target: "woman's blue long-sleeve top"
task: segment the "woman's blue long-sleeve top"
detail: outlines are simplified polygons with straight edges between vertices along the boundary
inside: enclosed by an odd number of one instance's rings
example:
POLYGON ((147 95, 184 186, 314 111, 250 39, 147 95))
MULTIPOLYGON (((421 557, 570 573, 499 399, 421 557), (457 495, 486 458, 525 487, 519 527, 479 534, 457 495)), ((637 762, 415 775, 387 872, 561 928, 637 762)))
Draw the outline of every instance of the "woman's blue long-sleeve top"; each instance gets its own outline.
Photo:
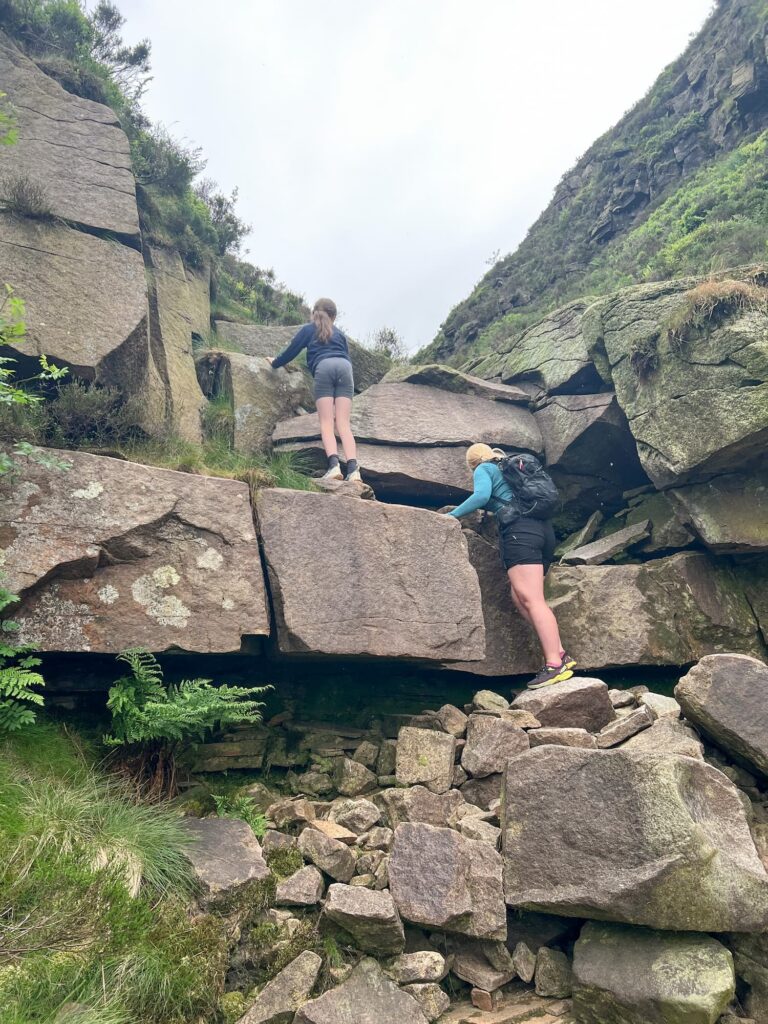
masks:
POLYGON ((504 506, 514 501, 514 494, 510 486, 504 478, 498 465, 493 462, 485 462, 479 464, 473 472, 474 493, 455 509, 448 514, 456 518, 460 518, 479 509, 486 509, 492 512, 496 512, 504 506))

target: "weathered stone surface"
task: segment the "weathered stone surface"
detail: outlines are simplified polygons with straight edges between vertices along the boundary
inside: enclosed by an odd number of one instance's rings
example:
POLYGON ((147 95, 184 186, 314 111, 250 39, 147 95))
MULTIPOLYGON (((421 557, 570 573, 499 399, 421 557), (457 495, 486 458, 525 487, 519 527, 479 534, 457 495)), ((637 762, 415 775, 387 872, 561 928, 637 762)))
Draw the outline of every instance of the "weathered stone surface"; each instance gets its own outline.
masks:
POLYGON ((468 810, 469 806, 461 793, 453 789, 439 794, 434 793, 422 785, 416 785, 406 788, 394 788, 383 791, 377 798, 385 808, 387 817, 393 829, 403 822, 423 822, 436 826, 454 828, 468 810))
POLYGON ((509 579, 499 557, 498 543, 487 541, 471 531, 465 530, 464 535, 467 542, 470 563, 476 571, 479 582, 485 631, 485 658, 481 661, 451 663, 445 667, 482 676, 514 675, 536 670, 540 666, 541 658, 540 648, 534 632, 517 611, 511 599, 509 579))
POLYGON ((349 845, 355 845, 357 838, 356 834, 335 822, 335 821, 323 819, 316 819, 308 823, 308 828, 313 828, 325 835, 329 838, 334 839, 349 845))
POLYGON ((465 815, 458 823, 458 831, 464 836, 469 839, 488 843, 495 849, 497 848, 499 837, 500 839, 500 829, 486 821, 474 815, 465 815))
POLYGON ((316 867, 310 865, 300 869, 292 875, 278 883, 276 891, 275 906, 313 906, 319 903, 323 896, 324 890, 324 882, 322 874, 316 867))
POLYGON ((650 535, 650 525, 648 520, 621 529, 581 547, 570 550, 562 559, 566 564, 581 565, 599 565, 604 563, 644 540, 650 535))
POLYGON ((627 527, 646 521, 650 522, 651 536, 637 547, 638 552, 649 555, 665 552, 671 553, 689 547, 695 540, 694 532, 680 521, 668 492, 658 492, 638 496, 629 500, 630 507, 623 520, 627 527))
POLYGON ((406 992, 414 998, 421 1008, 426 1018, 430 1022, 436 1021, 450 1007, 450 997, 435 983, 412 983, 404 986, 402 991, 406 992))
POLYGON ((348 883, 355 873, 355 858, 349 847, 340 841, 331 839, 314 829, 305 828, 299 837, 298 848, 306 860, 310 861, 336 881, 348 883))
POLYGON ((440 982, 448 973, 448 966, 444 957, 437 951, 424 950, 402 954, 395 959, 393 963, 386 968, 386 973, 400 985, 417 983, 440 982))
POLYGON ((272 433, 277 423, 312 403, 312 394, 306 375, 292 366, 273 369, 266 358, 213 350, 199 354, 197 361, 197 373, 200 385, 209 397, 224 396, 229 400, 234 411, 233 447, 238 451, 249 453, 265 452, 270 446, 272 433))
POLYGON ((383 826, 376 826, 369 831, 359 836, 356 844, 362 849, 388 851, 391 847, 394 836, 393 829, 383 826))
POLYGON ((598 532, 604 521, 604 514, 599 511, 595 511, 589 517, 584 526, 570 535, 556 548, 555 555, 559 557, 563 556, 571 551, 584 546, 592 541, 598 532))
POLYGON ((17 478, 0 481, 0 523, 3 527, 5 583, 23 599, 16 616, 24 636, 40 650, 116 652, 139 645, 159 652, 172 647, 201 652, 239 651, 243 634, 269 634, 264 584, 246 484, 233 481, 185 474, 77 452, 67 452, 68 471, 52 471, 27 460, 17 478))
POLYGON ((446 732, 458 738, 463 737, 466 732, 468 721, 468 716, 458 708, 452 705, 447 704, 438 709, 436 716, 442 729, 446 732))
POLYGON ((368 831, 380 820, 381 811, 371 800, 362 799, 342 799, 335 801, 330 810, 329 815, 331 820, 359 835, 368 831))
POLYGON ((157 357, 164 386, 165 411, 164 424, 173 434, 193 443, 202 443, 201 415, 207 404, 197 377, 193 352, 193 336, 206 337, 210 329, 210 271, 186 269, 178 251, 146 246, 151 346, 157 357))
POLYGON ((678 754, 703 760, 703 746, 695 731, 681 722, 670 718, 660 718, 648 729, 630 738, 622 745, 622 749, 639 752, 678 754))
POLYGON ((506 771, 503 821, 504 880, 506 900, 511 906, 680 930, 723 931, 736 927, 747 932, 768 928, 768 877, 755 851, 738 792, 721 773, 690 757, 630 752, 624 749, 591 751, 545 745, 517 758, 506 771))
POLYGON ((380 748, 376 766, 376 772, 378 776, 385 775, 394 775, 396 766, 396 740, 392 739, 385 739, 382 743, 380 748))
POLYGON ((578 677, 539 690, 527 691, 519 695, 513 702, 513 708, 531 711, 543 726, 574 728, 581 728, 591 732, 597 732, 615 719, 616 715, 608 694, 608 687, 601 680, 578 677))
POLYGON ((599 746, 596 737, 585 729, 581 728, 554 727, 544 728, 531 730, 528 734, 530 746, 535 747, 550 744, 593 749, 599 746))
POLYGON ((389 892, 375 892, 365 888, 339 884, 333 884, 329 887, 321 920, 332 923, 345 931, 351 939, 354 946, 364 952, 383 954, 394 954, 402 952, 405 942, 403 926, 392 898, 389 892))
POLYGON ((335 786, 340 794, 351 797, 359 796, 375 789, 377 785, 377 778, 369 769, 358 762, 345 757, 337 759, 333 777, 335 786))
POLYGON ((679 704, 674 698, 665 696, 657 693, 650 692, 642 694, 638 697, 638 705, 648 707, 654 714, 656 718, 664 718, 679 719, 681 716, 681 709, 679 704))
POLYGON ((381 383, 404 383, 425 385, 435 387, 445 391, 461 394, 468 394, 492 400, 521 404, 527 407, 531 401, 529 395, 521 389, 467 374, 445 364, 426 364, 397 366, 389 370, 381 383))
MULTIPOLYGON (((221 320, 217 320, 215 324, 217 337, 235 350, 251 356, 276 356, 288 345, 302 325, 269 325, 239 324, 221 320)), ((384 355, 365 348, 348 338, 351 360, 353 367, 356 391, 360 392, 381 380, 391 365, 391 361, 384 355)))
POLYGON ((502 353, 485 357, 472 367, 473 371, 482 376, 501 376, 503 383, 529 381, 544 391, 574 393, 597 390, 600 381, 589 354, 581 329, 582 316, 592 300, 580 299, 557 310, 521 334, 508 340, 502 353))
POLYGON ((427 1019, 415 999, 410 995, 400 990, 396 984, 385 975, 377 963, 371 959, 363 959, 345 982, 316 999, 304 1004, 294 1017, 294 1024, 383 1024, 386 1020, 401 1024, 426 1024, 427 1019))
POLYGON ((655 715, 649 707, 642 706, 628 712, 616 721, 609 724, 602 729, 597 737, 597 746, 602 749, 616 746, 645 729, 649 728, 655 722, 655 715))
POLYGON ((567 957, 562 952, 543 947, 536 954, 535 977, 535 988, 537 995, 554 998, 568 998, 571 994, 573 981, 571 965, 567 957))
POLYGON ((384 505, 374 502, 340 501, 322 494, 276 489, 262 491, 257 500, 259 525, 272 586, 280 649, 287 652, 313 651, 328 654, 361 654, 441 660, 471 660, 483 657, 485 640, 478 580, 466 557, 466 547, 458 523, 420 509, 384 505))
POLYGON ((147 415, 162 422, 163 411, 162 384, 149 359, 147 288, 144 264, 140 252, 116 242, 105 240, 58 223, 35 221, 0 213, 0 279, 11 284, 25 302, 27 332, 24 341, 11 346, 21 358, 46 354, 56 363, 69 367, 72 376, 120 387, 126 394, 138 395, 148 407, 147 415), (145 393, 151 383, 152 395, 145 393))
POLYGON ((665 487, 736 466, 762 451, 768 439, 766 408, 768 376, 763 343, 768 316, 755 305, 729 311, 725 317, 712 319, 704 330, 689 330, 681 341, 671 338, 666 324, 688 306, 688 292, 700 282, 695 279, 682 279, 626 289, 593 305, 582 324, 591 353, 603 353, 607 371, 636 440, 641 463, 656 487, 665 487), (651 349, 658 365, 643 376, 633 365, 631 353, 651 349), (707 429, 701 429, 701 410, 706 409, 707 429))
POLYGON ((297 845, 297 841, 296 837, 281 832, 274 829, 267 829, 261 841, 262 850, 265 857, 278 850, 295 849, 297 845))
POLYGON ((509 759, 528 749, 530 745, 528 734, 523 730, 502 719, 489 716, 470 715, 467 730, 467 742, 462 753, 461 763, 463 768, 474 777, 483 777, 493 774, 503 772, 509 759))
POLYGON ((729 952, 722 944, 709 936, 662 932, 619 925, 587 922, 574 949, 574 1010, 579 1021, 585 1024, 602 1024, 607 1020, 620 1020, 629 1024, 714 1024, 733 998, 735 983, 733 963, 729 952))
POLYGON ((718 553, 756 553, 768 551, 768 471, 763 465, 757 464, 744 473, 717 476, 707 482, 674 489, 669 492, 680 520, 696 534, 712 550, 718 553))
POLYGON ((237 1024, 291 1024, 297 1009, 306 1002, 317 980, 323 962, 319 955, 310 950, 305 950, 264 987, 246 1014, 239 1020, 237 1024))
POLYGON ((206 902, 235 895, 253 882, 258 882, 268 877, 269 869, 262 855, 261 847, 250 826, 242 820, 211 817, 202 819, 184 818, 183 823, 193 841, 185 852, 192 865, 194 873, 206 902))
POLYGON ((717 745, 746 762, 762 774, 768 777, 768 666, 760 660, 745 656, 728 654, 706 656, 676 685, 675 694, 686 717, 711 738, 717 745))
POLYGON ((266 816, 280 829, 292 828, 297 830, 316 817, 315 809, 311 802, 303 798, 278 800, 266 809, 266 816))
POLYGON ((375 769, 378 760, 379 750, 379 745, 369 740, 364 740, 356 747, 351 759, 372 770, 375 769))
POLYGON ((609 694, 612 704, 615 709, 631 707, 635 706, 637 702, 635 694, 631 690, 609 689, 609 694))
POLYGON ((475 711, 489 711, 500 712, 509 709, 509 703, 506 698, 494 691, 485 689, 475 693, 472 700, 472 706, 475 711))
POLYGON ((744 998, 744 1008, 755 1020, 756 1024, 768 1019, 768 938, 766 934, 760 935, 731 934, 727 939, 734 955, 736 974, 749 986, 744 998))
MULTIPOLYGON (((411 384, 382 384, 369 388, 354 404, 351 423, 356 440, 382 445, 429 446, 465 446, 478 442, 538 452, 542 451, 541 434, 530 412, 515 405, 492 401, 472 395, 449 393, 436 388, 411 384), (408 415, 403 417, 403 409, 408 409, 408 415)), ((319 423, 316 412, 285 421, 277 426, 273 438, 277 444, 319 438, 319 423)))
POLYGON ((457 951, 451 967, 451 972, 473 986, 491 993, 502 987, 514 978, 514 970, 503 971, 493 966, 488 960, 479 947, 472 945, 457 951))
POLYGON ((535 972, 537 958, 535 953, 530 949, 526 943, 521 941, 516 944, 512 956, 512 961, 514 969, 522 981, 529 983, 533 980, 535 972))
POLYGON ((502 774, 498 774, 476 779, 471 779, 460 787, 461 794, 468 803, 475 805, 487 811, 494 800, 498 800, 501 794, 502 784, 502 774))
POLYGON ((404 727, 399 732, 397 746, 396 774, 398 783, 402 785, 424 784, 433 793, 444 793, 451 789, 456 740, 451 734, 416 728, 404 727))
POLYGON ((3 147, 0 153, 0 178, 27 178, 43 188, 51 214, 59 218, 119 235, 138 237, 139 227, 129 143, 113 110, 106 106, 72 94, 39 70, 37 66, 17 49, 5 34, 0 34, 0 78, 18 126, 18 140, 15 145, 3 147))
POLYGON ((486 843, 466 839, 454 831, 420 823, 404 823, 397 827, 389 864, 390 888, 397 907, 403 918, 416 924, 426 925, 480 938, 506 939, 506 918, 501 889, 501 857, 486 843))
POLYGON ((586 566, 556 566, 548 575, 547 595, 559 622, 564 645, 583 669, 632 664, 659 664, 680 665, 692 662, 707 654, 729 651, 758 655, 762 650, 755 618, 735 572, 722 562, 717 562, 704 554, 686 552, 636 565, 586 566))

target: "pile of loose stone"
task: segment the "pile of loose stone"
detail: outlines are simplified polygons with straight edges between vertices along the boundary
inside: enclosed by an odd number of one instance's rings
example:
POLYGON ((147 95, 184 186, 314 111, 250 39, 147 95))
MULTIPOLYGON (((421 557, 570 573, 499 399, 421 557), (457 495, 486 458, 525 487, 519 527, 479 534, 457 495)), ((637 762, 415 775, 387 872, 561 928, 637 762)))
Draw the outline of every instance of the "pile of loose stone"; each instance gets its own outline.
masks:
POLYGON ((768 711, 768 666, 743 655, 712 655, 703 659, 677 684, 675 700, 640 687, 614 691, 598 679, 578 678, 508 700, 493 691, 480 691, 464 710, 449 705, 417 715, 394 740, 364 740, 333 767, 339 797, 324 801, 299 795, 272 803, 261 849, 245 823, 212 818, 193 823, 201 841, 191 854, 204 887, 217 891, 268 876, 267 861, 279 850, 298 850, 306 865, 278 883, 269 916, 288 943, 305 914, 319 915, 319 930, 361 959, 332 972, 333 987, 314 999, 322 959, 312 950, 302 953, 258 994, 240 1024, 417 1024, 437 1020, 459 1022, 576 1021, 582 1024, 661 1022, 708 1024, 740 1019, 768 1020, 768 711))

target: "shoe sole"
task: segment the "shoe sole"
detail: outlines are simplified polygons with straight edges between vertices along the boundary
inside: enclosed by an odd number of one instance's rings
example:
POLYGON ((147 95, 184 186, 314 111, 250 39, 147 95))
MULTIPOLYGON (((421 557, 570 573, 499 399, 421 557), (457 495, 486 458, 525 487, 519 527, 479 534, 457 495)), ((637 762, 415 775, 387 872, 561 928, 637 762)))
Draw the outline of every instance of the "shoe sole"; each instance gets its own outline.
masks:
POLYGON ((570 670, 565 670, 558 673, 557 675, 550 679, 540 683, 528 684, 527 689, 533 690, 541 688, 561 682, 565 681, 573 676, 573 672, 570 670))
POLYGON ((320 479, 324 481, 340 481, 344 479, 344 477, 340 470, 338 473, 334 474, 325 473, 320 479))

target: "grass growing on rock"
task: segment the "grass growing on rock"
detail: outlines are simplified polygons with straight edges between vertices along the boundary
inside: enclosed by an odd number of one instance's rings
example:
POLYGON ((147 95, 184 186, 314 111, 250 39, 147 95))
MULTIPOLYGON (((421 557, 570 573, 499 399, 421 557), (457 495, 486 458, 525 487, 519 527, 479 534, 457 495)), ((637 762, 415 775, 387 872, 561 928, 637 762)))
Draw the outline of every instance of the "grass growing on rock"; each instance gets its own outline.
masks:
POLYGON ((702 282, 684 295, 685 302, 666 324, 669 341, 678 352, 692 333, 703 331, 720 323, 729 316, 752 309, 768 312, 768 289, 752 282, 727 278, 722 280, 714 279, 702 282))
POLYGON ((213 1015, 223 989, 228 945, 223 922, 210 915, 190 916, 186 905, 192 890, 192 874, 184 853, 188 840, 173 810, 139 804, 121 782, 107 777, 91 764, 95 752, 54 723, 43 720, 0 745, 0 1000, 4 1024, 75 1020, 117 1024, 181 1024, 213 1015), (69 1004, 78 1004, 83 1014, 65 1010, 69 1004))

